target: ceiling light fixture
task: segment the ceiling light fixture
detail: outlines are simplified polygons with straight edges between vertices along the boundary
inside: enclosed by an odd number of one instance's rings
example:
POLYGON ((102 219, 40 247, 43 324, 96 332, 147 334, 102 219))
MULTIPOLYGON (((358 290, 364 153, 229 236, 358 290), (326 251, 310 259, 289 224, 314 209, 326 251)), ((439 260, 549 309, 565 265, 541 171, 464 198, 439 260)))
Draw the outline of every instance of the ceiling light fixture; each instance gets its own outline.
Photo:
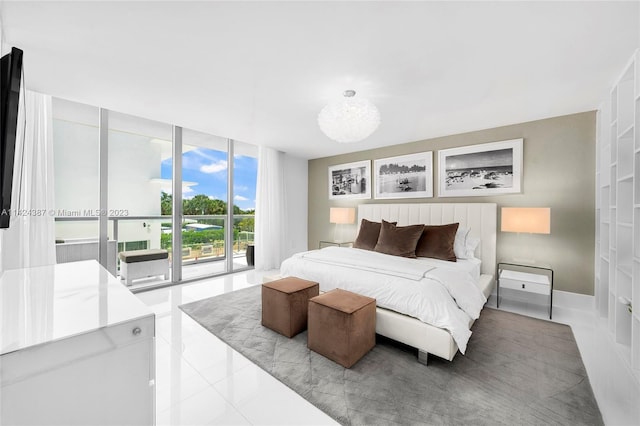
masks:
POLYGON ((361 98, 354 98, 356 92, 353 90, 347 90, 343 93, 344 99, 337 102, 330 103, 321 110, 318 116, 318 123, 320 128, 326 136, 338 142, 344 143, 357 142, 367 138, 376 130, 380 123, 380 114, 376 106, 367 99, 361 98))

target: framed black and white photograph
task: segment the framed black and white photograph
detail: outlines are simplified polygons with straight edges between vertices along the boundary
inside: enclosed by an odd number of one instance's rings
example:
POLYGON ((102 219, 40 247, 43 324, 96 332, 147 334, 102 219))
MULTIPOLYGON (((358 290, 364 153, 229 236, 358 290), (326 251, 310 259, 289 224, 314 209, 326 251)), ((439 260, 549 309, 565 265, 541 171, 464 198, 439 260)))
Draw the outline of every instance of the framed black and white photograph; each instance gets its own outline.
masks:
POLYGON ((438 171, 439 183, 439 197, 483 196, 521 192, 523 153, 523 139, 510 140, 456 148, 448 149, 439 151, 438 171))
POLYGON ((429 152, 424 152, 374 160, 375 192, 375 198, 380 199, 405 198, 428 198, 433 196, 433 154, 430 150, 429 152))
POLYGON ((352 163, 330 166, 328 169, 329 195, 329 199, 367 199, 371 197, 371 183, 370 179, 371 173, 371 162, 367 160, 352 163))

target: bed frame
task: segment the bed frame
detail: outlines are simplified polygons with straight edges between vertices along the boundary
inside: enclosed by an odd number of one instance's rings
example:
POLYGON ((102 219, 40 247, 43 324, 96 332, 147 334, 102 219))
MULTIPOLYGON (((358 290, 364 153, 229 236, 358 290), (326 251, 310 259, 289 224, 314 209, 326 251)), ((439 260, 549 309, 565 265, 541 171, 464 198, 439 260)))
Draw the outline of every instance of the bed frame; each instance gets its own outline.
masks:
MULTIPOLYGON (((470 235, 479 238, 481 242, 475 255, 482 260, 480 283, 483 292, 488 299, 495 283, 496 256, 497 205, 493 203, 440 203, 424 204, 362 204, 358 206, 358 225, 363 218, 372 221, 397 221, 399 227, 414 224, 437 225, 459 222, 461 227, 470 228, 470 235)), ((449 331, 426 324, 415 318, 382 308, 377 308, 376 333, 417 348, 419 362, 426 364, 429 353, 451 361, 459 350, 449 331)))

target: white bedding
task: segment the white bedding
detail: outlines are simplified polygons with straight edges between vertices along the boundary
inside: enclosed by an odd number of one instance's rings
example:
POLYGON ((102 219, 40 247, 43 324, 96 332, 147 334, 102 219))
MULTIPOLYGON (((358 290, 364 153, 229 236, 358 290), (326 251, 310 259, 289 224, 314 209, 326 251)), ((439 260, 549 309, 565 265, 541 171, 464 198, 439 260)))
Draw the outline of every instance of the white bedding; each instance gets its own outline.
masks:
POLYGON ((473 266, 478 262, 444 262, 426 258, 410 259, 387 255, 371 251, 350 248, 329 247, 296 254, 282 263, 281 272, 282 276, 296 276, 301 278, 319 282, 321 292, 339 288, 375 298, 378 306, 417 318, 426 323, 449 331, 459 348, 460 352, 464 354, 471 332, 468 327, 472 319, 477 319, 486 300, 472 274, 473 266))
POLYGON ((419 258, 416 260, 429 263, 435 267, 450 268, 457 270, 461 270, 470 273, 473 279, 477 282, 479 281, 481 273, 481 268, 482 262, 478 259, 474 258, 466 259, 457 259, 457 262, 453 262, 430 258, 419 258))

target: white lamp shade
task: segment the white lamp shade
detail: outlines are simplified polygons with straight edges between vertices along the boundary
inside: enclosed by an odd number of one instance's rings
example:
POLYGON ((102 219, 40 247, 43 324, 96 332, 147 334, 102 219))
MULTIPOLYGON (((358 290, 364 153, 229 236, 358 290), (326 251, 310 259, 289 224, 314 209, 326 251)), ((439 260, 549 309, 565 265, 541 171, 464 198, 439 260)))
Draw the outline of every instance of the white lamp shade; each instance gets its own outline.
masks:
POLYGON ((543 234, 550 234, 550 208, 501 208, 501 231, 504 232, 530 233, 543 234))
POLYGON ((329 104, 322 109, 318 116, 318 123, 320 128, 326 136, 338 142, 345 143, 360 141, 367 138, 376 130, 380 123, 380 114, 377 108, 373 103, 366 99, 360 98, 345 98, 339 101, 329 104))
POLYGON ((330 210, 330 223, 339 224, 350 224, 354 223, 355 219, 355 208, 337 208, 339 207, 333 208, 333 206, 330 210))

